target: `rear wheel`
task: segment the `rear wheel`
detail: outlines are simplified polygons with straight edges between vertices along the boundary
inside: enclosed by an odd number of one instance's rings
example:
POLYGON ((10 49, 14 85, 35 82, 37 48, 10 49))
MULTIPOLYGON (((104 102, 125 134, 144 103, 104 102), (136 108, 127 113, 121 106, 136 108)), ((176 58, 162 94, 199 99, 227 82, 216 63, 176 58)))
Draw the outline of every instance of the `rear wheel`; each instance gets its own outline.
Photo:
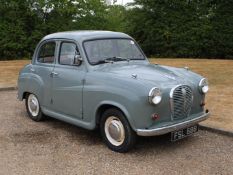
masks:
POLYGON ((30 118, 35 121, 40 121, 44 119, 45 117, 42 112, 41 109, 38 98, 37 99, 36 95, 32 94, 27 94, 25 103, 27 112, 30 118))
POLYGON ((134 131, 131 128, 126 118, 122 112, 114 108, 113 108, 106 110, 103 114, 100 122, 100 126, 101 134, 104 141, 111 150, 118 152, 126 152, 130 150, 134 145, 136 141, 136 135, 134 131))

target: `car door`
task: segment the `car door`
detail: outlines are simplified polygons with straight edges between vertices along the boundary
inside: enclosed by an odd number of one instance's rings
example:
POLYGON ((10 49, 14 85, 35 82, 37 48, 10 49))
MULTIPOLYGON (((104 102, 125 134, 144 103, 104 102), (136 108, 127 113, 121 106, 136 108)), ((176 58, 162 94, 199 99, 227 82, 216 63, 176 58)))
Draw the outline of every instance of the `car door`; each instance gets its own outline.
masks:
MULTIPOLYGON (((47 41, 40 44, 38 49, 34 63, 30 69, 31 72, 34 73, 35 77, 35 79, 39 79, 39 80, 41 83, 41 92, 40 97, 39 97, 41 101, 40 102, 42 106, 49 107, 51 104, 51 99, 52 95, 51 91, 52 87, 52 81, 51 74, 54 68, 55 63, 56 51, 56 42, 52 40, 51 41, 47 41)), ((34 87, 35 89, 39 87, 34 87)))
POLYGON ((61 41, 60 44, 59 52, 58 61, 54 68, 53 75, 53 98, 52 96, 53 104, 53 109, 54 111, 72 118, 82 118, 82 98, 84 78, 86 73, 86 68, 84 64, 82 64, 78 66, 73 64, 75 55, 78 53, 78 48, 75 42, 65 41, 61 41))

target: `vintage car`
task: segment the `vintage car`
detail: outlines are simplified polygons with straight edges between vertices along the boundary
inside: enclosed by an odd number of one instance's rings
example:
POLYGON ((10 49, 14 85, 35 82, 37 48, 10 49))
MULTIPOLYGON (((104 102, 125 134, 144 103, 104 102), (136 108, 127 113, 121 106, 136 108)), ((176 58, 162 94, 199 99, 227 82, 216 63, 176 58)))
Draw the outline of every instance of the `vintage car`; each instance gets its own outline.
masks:
POLYGON ((35 50, 31 64, 26 65, 20 72, 18 80, 18 99, 21 100, 25 99, 26 109, 30 118, 35 121, 40 121, 48 116, 91 130, 99 128, 104 141, 110 149, 119 152, 127 152, 135 143, 137 136, 156 136, 171 133, 171 140, 178 140, 194 133, 198 131, 198 123, 208 118, 210 112, 204 108, 205 102, 205 96, 209 88, 207 80, 201 76, 193 72, 187 68, 177 68, 150 63, 134 39, 123 33, 107 31, 74 31, 56 33, 45 36, 39 43, 35 50))

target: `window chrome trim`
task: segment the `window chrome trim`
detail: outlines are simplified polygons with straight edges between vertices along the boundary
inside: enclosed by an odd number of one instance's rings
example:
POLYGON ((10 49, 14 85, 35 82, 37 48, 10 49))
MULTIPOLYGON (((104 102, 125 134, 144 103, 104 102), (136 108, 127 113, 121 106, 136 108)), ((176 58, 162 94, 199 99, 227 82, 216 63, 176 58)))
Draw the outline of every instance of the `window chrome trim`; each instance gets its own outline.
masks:
POLYGON ((80 55, 80 52, 78 46, 75 41, 66 40, 62 40, 59 44, 58 52, 59 50, 57 62, 59 65, 70 66, 75 66, 72 64, 63 64, 60 62, 60 58, 61 54, 62 44, 67 43, 65 44, 71 43, 69 44, 74 44, 76 46, 76 50, 80 55))

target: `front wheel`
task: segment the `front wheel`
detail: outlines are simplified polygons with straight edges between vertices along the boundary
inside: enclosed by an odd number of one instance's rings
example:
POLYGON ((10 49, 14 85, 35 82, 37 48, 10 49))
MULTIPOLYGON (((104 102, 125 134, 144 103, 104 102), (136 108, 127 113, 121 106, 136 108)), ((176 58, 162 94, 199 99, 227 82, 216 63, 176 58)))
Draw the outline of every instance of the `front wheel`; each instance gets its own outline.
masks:
POLYGON ((103 113, 100 123, 100 127, 101 133, 102 136, 104 141, 111 150, 118 152, 126 152, 130 150, 134 145, 136 141, 136 135, 134 131, 131 128, 127 120, 122 112, 116 109, 112 108, 113 109, 109 109, 103 113))
POLYGON ((35 121, 40 121, 44 119, 45 117, 41 110, 41 109, 38 98, 37 99, 36 95, 32 94, 28 94, 26 97, 26 99, 25 103, 27 112, 30 118, 35 121))

